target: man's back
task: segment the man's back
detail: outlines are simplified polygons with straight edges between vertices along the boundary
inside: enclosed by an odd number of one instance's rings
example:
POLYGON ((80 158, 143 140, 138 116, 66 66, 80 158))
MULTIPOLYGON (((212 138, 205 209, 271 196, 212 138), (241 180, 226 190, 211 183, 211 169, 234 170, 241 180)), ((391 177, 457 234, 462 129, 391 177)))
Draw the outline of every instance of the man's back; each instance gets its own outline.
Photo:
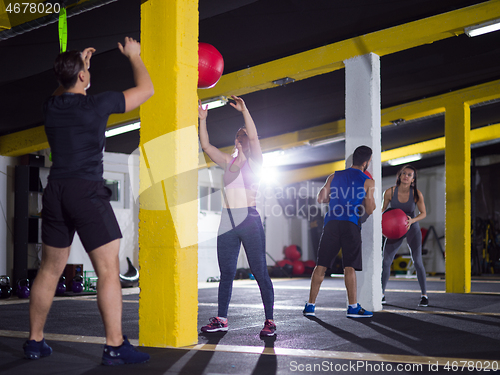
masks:
POLYGON ((345 170, 336 172, 330 184, 330 193, 329 210, 325 218, 325 224, 331 220, 337 220, 350 221, 358 225, 359 214, 358 207, 361 206, 366 194, 364 186, 365 182, 369 177, 364 174, 361 170, 354 168, 349 168, 345 170))
POLYGON ((123 113, 125 109, 125 100, 122 92, 106 92, 95 96, 78 94, 66 93, 59 96, 51 96, 44 105, 45 129, 52 153, 53 164, 50 174, 50 179, 73 178, 81 178, 89 180, 101 180, 103 171, 102 164, 102 154, 105 144, 105 131, 108 118, 111 113, 123 113))

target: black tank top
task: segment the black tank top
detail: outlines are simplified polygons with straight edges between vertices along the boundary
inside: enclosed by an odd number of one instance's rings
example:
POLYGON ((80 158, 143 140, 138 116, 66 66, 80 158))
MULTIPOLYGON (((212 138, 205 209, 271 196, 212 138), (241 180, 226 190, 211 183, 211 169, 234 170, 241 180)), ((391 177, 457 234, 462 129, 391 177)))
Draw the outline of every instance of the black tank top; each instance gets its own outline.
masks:
POLYGON ((390 202, 391 208, 398 208, 402 210, 409 216, 413 218, 414 216, 415 206, 416 206, 413 192, 413 188, 410 188, 410 192, 408 201, 404 203, 399 202, 398 197, 398 186, 396 186, 394 190, 392 198, 390 202))

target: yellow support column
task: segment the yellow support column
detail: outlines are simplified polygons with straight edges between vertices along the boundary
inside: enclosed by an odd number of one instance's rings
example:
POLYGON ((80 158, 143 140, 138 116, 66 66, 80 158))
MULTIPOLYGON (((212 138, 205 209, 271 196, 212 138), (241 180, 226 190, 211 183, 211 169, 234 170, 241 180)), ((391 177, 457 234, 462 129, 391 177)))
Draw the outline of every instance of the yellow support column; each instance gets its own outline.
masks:
POLYGON ((445 123, 445 160, 446 188, 445 238, 446 260, 446 293, 469 293, 471 286, 471 207, 470 180, 470 105, 461 101, 456 101, 446 106, 445 123))
POLYGON ((140 158, 139 264, 140 268, 139 345, 159 347, 179 347, 197 343, 197 223, 198 219, 197 198, 198 141, 197 132, 198 29, 198 0, 147 0, 141 4, 141 54, 154 83, 155 95, 141 107, 140 158))

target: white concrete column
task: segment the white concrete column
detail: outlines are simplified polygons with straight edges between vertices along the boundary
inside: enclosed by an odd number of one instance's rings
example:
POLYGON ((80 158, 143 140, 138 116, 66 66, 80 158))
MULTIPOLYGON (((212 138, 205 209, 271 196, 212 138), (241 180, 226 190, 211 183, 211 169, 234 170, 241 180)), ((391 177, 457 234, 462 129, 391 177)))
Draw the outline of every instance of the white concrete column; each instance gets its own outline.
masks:
POLYGON ((380 56, 371 53, 366 55, 360 56, 344 61, 346 74, 346 100, 345 104, 346 134, 345 148, 346 162, 346 167, 350 167, 352 163, 352 155, 357 146, 364 145, 370 147, 373 151, 372 162, 368 170, 372 175, 375 181, 375 199, 377 207, 375 211, 362 226, 363 260, 363 271, 357 273, 357 292, 358 302, 366 309, 372 311, 378 311, 382 309, 381 299, 382 295, 381 282, 382 262, 381 205, 382 200, 381 181, 381 111, 380 56))

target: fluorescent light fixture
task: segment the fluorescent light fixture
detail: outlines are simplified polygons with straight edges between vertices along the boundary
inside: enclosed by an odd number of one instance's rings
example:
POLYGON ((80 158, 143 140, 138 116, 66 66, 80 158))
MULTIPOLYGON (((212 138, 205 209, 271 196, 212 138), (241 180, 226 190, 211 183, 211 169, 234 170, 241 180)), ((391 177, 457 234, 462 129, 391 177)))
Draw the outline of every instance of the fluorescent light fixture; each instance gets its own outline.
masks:
POLYGON ((408 163, 422 159, 422 155, 419 153, 420 154, 416 154, 402 157, 390 160, 388 162, 389 165, 394 166, 408 163))
POLYGON ((500 30, 500 19, 496 19, 484 23, 464 28, 464 32, 470 37, 472 37, 500 30))
POLYGON ((321 146, 334 143, 340 142, 345 140, 345 134, 340 134, 336 136, 324 139, 317 140, 308 142, 310 146, 315 147, 321 146))
POLYGON ((135 122, 137 123, 134 123, 118 127, 110 129, 105 132, 105 138, 114 136, 128 132, 139 129, 140 127, 140 122, 135 122))
POLYGON ((208 106, 208 110, 216 108, 221 107, 227 104, 228 100, 228 98, 224 96, 218 96, 220 97, 211 98, 201 102, 203 107, 208 106))

